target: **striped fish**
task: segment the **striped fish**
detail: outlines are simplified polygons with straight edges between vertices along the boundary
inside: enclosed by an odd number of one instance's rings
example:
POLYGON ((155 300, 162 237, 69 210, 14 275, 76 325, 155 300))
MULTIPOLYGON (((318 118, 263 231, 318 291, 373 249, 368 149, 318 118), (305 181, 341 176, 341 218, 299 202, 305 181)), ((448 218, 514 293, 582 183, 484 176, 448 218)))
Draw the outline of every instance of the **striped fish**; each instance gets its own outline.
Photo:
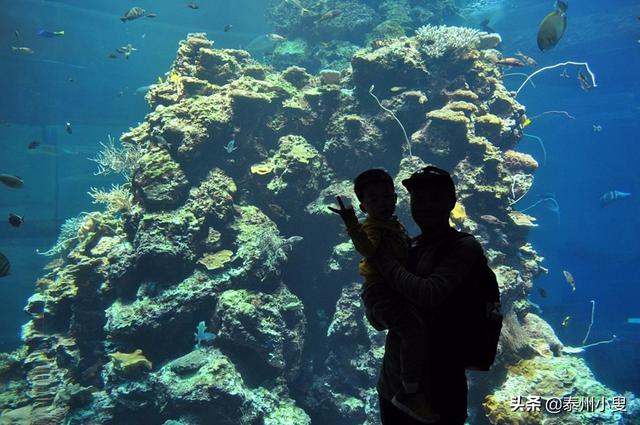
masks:
POLYGON ((146 12, 143 8, 136 6, 128 10, 124 16, 120 17, 121 22, 125 22, 130 21, 141 17, 145 15, 147 13, 146 12))
POLYGON ((0 277, 4 277, 8 275, 10 270, 10 265, 9 261, 6 256, 4 256, 1 252, 0 254, 0 277))

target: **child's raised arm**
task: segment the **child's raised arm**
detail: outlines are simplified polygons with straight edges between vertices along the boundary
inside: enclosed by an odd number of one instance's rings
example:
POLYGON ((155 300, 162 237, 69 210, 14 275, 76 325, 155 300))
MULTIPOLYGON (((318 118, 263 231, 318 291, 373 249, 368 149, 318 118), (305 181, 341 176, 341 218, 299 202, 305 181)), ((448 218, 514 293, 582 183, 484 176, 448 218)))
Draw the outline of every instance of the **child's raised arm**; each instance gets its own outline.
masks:
POLYGON ((357 251, 362 255, 366 257, 372 255, 376 252, 378 241, 372 240, 368 234, 364 230, 362 225, 358 220, 353 206, 345 207, 345 206, 340 196, 336 196, 340 208, 339 209, 329 206, 328 209, 335 213, 339 214, 346 226, 349 235, 357 251))

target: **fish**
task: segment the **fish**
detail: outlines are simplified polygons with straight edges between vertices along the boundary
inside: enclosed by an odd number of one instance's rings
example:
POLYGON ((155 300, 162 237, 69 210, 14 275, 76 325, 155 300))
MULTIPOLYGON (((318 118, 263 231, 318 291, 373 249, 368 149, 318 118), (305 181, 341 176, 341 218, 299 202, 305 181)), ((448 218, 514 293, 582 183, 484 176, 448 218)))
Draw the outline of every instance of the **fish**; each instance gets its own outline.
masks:
POLYGON ((25 54, 33 54, 34 52, 34 50, 28 47, 20 47, 12 46, 11 48, 13 52, 15 52, 25 54))
POLYGON ((547 51, 554 47, 560 40, 566 31, 567 25, 567 20, 566 11, 568 7, 567 3, 561 0, 557 0, 555 6, 555 10, 546 15, 539 26, 537 36, 537 44, 540 51, 547 51))
POLYGON ((287 237, 287 241, 291 243, 296 243, 301 242, 304 238, 301 236, 292 236, 288 238, 287 237))
POLYGON ((235 141, 236 140, 232 139, 224 147, 224 148, 229 154, 236 150, 237 148, 236 144, 235 146, 235 141))
POLYGON ((593 132, 601 132, 603 127, 601 125, 597 125, 593 124, 592 126, 593 128, 593 132))
POLYGON ((560 75, 561 77, 566 78, 570 78, 570 76, 567 71, 567 68, 563 68, 563 70, 561 74, 560 75))
POLYGON ((20 216, 13 213, 10 213, 8 217, 8 222, 11 226, 16 227, 20 227, 21 225, 24 221, 24 216, 20 216))
POLYGON ((576 287, 575 279, 571 273, 565 270, 562 271, 562 272, 567 282, 572 288, 572 292, 575 291, 576 287))
POLYGON ((518 118, 518 122, 519 122, 523 129, 530 125, 532 122, 532 120, 524 114, 523 114, 518 118))
POLYGON ((332 9, 321 15, 315 22, 316 25, 320 24, 320 23, 328 21, 333 19, 341 15, 342 11, 339 9, 332 9))
POLYGON ((125 22, 134 20, 146 15, 146 10, 138 6, 135 6, 131 8, 119 19, 124 23, 125 22))
POLYGON ((268 206, 271 212, 278 217, 284 219, 285 221, 289 221, 290 217, 290 216, 286 214, 286 212, 280 205, 271 203, 273 204, 268 204, 268 206))
POLYGON ((151 12, 145 14, 145 17, 150 18, 156 18, 158 16, 157 13, 151 12))
POLYGON ((538 290, 539 293, 542 298, 547 298, 547 294, 546 290, 542 287, 539 287, 538 290))
POLYGON ((195 10, 199 9, 199 5, 195 3, 188 3, 187 6, 188 7, 191 9, 195 10))
POLYGON ((563 327, 567 327, 572 316, 568 315, 562 320, 561 326, 563 327))
POLYGON ((510 57, 508 57, 494 62, 494 64, 499 65, 501 65, 513 67, 523 67, 526 65, 522 61, 516 58, 510 57))
POLYGON ((593 87, 591 83, 584 73, 581 71, 579 71, 577 77, 578 80, 580 85, 580 88, 585 91, 589 91, 593 87))
POLYGON ((400 91, 404 91, 408 88, 405 86, 394 86, 389 89, 392 93, 402 92, 400 91))
POLYGON ((27 149, 32 150, 38 148, 41 144, 39 141, 35 140, 33 140, 28 144, 27 149))
POLYGON ((506 225, 507 223, 498 219, 498 218, 492 215, 483 215, 479 217, 484 221, 490 224, 502 226, 506 225))
POLYGON ((73 131, 72 126, 70 122, 66 122, 65 125, 65 130, 68 134, 72 134, 73 131))
POLYGON ((525 54, 518 50, 516 53, 516 56, 519 56, 522 60, 527 66, 535 67, 539 64, 531 57, 525 54))
POLYGON ((22 178, 21 177, 7 174, 0 174, 0 183, 3 183, 5 186, 16 189, 24 187, 24 182, 22 178))
POLYGON ((20 40, 20 33, 17 29, 16 31, 15 29, 14 34, 16 40, 20 40))
POLYGON ((631 193, 624 192, 616 190, 612 190, 605 193, 601 196, 599 201, 601 206, 605 206, 610 204, 616 201, 629 197, 631 193))
POLYGON ((280 42, 286 41, 286 37, 280 35, 275 33, 271 33, 267 34, 267 36, 270 40, 277 43, 280 42))
POLYGON ((267 54, 265 53, 274 49, 277 43, 287 40, 285 38, 277 34, 264 34, 253 39, 245 48, 248 52, 267 54))
POLYGON ((121 53, 119 54, 124 54, 126 60, 127 59, 128 59, 131 53, 132 53, 138 50, 130 44, 125 45, 127 46, 123 46, 116 48, 116 52, 121 53))
POLYGON ((223 27, 223 31, 226 32, 230 31, 233 27, 233 25, 229 24, 228 24, 223 27))
POLYGON ((494 33, 496 32, 493 28, 489 26, 490 20, 489 18, 484 18, 479 24, 480 28, 484 31, 485 31, 489 33, 494 33))
POLYGON ((156 87, 158 85, 156 84, 152 84, 148 85, 139 87, 134 91, 134 95, 142 94, 146 94, 149 90, 156 87))
POLYGON ((64 30, 54 31, 49 31, 41 29, 37 33, 37 35, 46 38, 52 38, 64 35, 65 31, 64 30))
POLYGON ((205 341, 213 341, 216 337, 216 333, 206 332, 206 326, 204 321, 200 321, 196 329, 196 333, 194 333, 196 343, 195 348, 200 348, 201 342, 205 341))
POLYGON ((116 59, 118 56, 114 53, 110 53, 108 56, 108 58, 112 59, 116 59))
POLYGON ((0 277, 5 277, 9 275, 10 269, 10 263, 6 256, 4 254, 0 253, 0 277))

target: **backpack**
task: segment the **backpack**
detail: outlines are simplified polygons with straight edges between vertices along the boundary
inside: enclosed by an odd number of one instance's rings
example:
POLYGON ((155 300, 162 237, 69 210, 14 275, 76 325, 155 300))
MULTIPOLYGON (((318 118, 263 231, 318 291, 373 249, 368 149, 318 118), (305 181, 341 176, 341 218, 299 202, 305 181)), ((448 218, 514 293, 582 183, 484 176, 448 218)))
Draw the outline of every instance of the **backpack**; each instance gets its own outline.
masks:
MULTIPOLYGON (((473 370, 488 371, 494 362, 503 321, 503 316, 500 311, 500 295, 499 288, 495 274, 489 266, 486 258, 483 254, 475 279, 476 284, 466 296, 462 298, 463 302, 457 318, 458 328, 461 332, 456 345, 461 351, 464 364, 466 369, 473 370)), ((456 236, 439 246, 434 255, 434 265, 438 264, 445 256, 454 243, 460 239, 473 236, 467 233, 456 231, 456 236)))

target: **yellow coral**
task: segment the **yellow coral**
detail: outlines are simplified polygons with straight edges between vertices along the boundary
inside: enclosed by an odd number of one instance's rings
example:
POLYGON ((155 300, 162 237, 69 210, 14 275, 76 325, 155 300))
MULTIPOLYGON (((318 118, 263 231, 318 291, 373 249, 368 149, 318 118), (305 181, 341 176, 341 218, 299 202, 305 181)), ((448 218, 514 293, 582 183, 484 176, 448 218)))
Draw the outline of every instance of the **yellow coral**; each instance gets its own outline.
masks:
POLYGON ((124 353, 120 352, 110 353, 109 356, 111 356, 115 369, 119 371, 124 375, 131 375, 143 369, 152 370, 152 364, 143 354, 142 349, 137 349, 131 353, 124 353))
POLYGON ((458 202, 457 201, 451 213, 451 219, 456 222, 463 222, 466 217, 466 211, 464 205, 458 202))
POLYGON ((255 164, 251 166, 251 173, 259 175, 265 175, 271 173, 273 170, 273 166, 270 164, 260 163, 262 164, 255 164))
POLYGON ((197 262, 206 267, 209 271, 221 268, 228 262, 232 259, 233 252, 225 249, 214 253, 207 253, 197 262))

